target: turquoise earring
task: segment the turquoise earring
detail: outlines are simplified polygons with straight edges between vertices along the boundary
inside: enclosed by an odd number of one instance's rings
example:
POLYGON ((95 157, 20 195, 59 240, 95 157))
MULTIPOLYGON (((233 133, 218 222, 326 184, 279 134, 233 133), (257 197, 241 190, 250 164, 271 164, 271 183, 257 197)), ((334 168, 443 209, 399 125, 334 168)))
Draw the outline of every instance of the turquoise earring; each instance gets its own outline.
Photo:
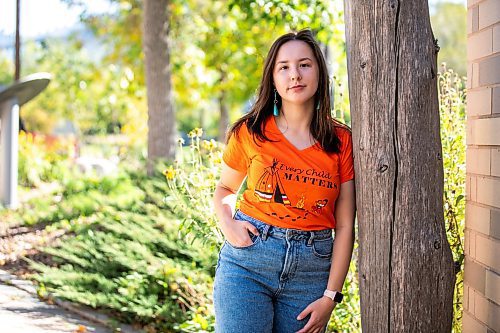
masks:
POLYGON ((279 111, 277 105, 278 102, 277 97, 277 91, 278 90, 274 89, 275 94, 274 97, 274 104, 273 115, 275 116, 279 116, 279 111))

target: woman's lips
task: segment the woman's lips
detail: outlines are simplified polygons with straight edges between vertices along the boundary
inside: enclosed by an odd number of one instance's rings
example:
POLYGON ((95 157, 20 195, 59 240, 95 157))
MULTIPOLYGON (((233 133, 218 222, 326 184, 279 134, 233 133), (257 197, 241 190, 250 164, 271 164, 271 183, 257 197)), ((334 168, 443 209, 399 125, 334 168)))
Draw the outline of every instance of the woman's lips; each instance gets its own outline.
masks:
POLYGON ((295 86, 294 86, 288 89, 294 91, 298 91, 304 88, 306 86, 301 85, 295 86))

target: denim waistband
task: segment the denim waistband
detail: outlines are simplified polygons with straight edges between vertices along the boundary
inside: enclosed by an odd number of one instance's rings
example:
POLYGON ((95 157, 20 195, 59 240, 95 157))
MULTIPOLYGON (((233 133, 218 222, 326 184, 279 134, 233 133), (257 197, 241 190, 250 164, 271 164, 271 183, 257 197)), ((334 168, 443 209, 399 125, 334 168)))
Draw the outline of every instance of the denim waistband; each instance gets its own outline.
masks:
POLYGON ((301 240, 302 239, 307 240, 309 244, 315 239, 319 240, 326 239, 332 237, 332 229, 327 229, 311 231, 279 227, 270 225, 262 221, 252 217, 238 210, 235 214, 234 218, 237 219, 247 221, 251 223, 258 229, 261 237, 265 240, 269 234, 274 237, 281 238, 301 240))

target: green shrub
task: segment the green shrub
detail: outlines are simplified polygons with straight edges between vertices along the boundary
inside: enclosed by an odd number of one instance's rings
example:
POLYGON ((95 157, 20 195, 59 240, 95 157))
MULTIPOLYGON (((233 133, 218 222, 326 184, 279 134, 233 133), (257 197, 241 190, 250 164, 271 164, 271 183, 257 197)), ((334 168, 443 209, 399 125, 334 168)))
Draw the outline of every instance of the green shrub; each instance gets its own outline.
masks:
POLYGON ((50 200, 44 202, 45 208, 50 207, 47 215, 39 211, 34 214, 33 220, 50 220, 53 228, 67 228, 71 233, 55 246, 47 247, 42 250, 52 257, 53 264, 49 266, 33 262, 32 267, 39 271, 33 278, 39 282, 41 294, 50 292, 59 297, 107 311, 123 322, 143 325, 147 329, 164 332, 187 330, 192 326, 207 327, 199 318, 209 316, 211 312, 210 292, 216 259, 215 253, 207 252, 199 241, 187 242, 179 237, 179 222, 163 204, 163 195, 158 197, 156 191, 164 193, 168 188, 161 176, 152 179, 140 174, 120 173, 116 176, 99 179, 93 178, 76 179, 69 182, 54 210, 50 200))
POLYGON ((211 251, 215 251, 223 242, 223 236, 217 225, 217 220, 213 208, 212 199, 221 169, 222 153, 222 145, 213 140, 202 140, 201 137, 203 133, 201 129, 195 129, 189 133, 191 141, 188 149, 183 149, 181 141, 178 155, 174 164, 169 166, 164 171, 169 189, 164 203, 182 219, 181 230, 183 236, 201 240, 211 251))
POLYGON ((461 321, 463 309, 463 276, 464 254, 463 246, 464 238, 465 214, 465 158, 466 144, 465 140, 466 130, 466 109, 465 105, 466 97, 466 78, 462 78, 451 70, 447 70, 444 63, 442 70, 439 75, 438 84, 440 100, 441 132, 441 138, 443 153, 444 177, 444 209, 446 230, 457 272, 455 286, 453 306, 454 310, 453 323, 453 332, 461 332, 461 321))
POLYGON ((20 132, 19 137, 18 173, 19 185, 27 187, 38 187, 44 182, 62 181, 72 176, 69 157, 74 156, 74 138, 62 138, 55 140, 39 134, 35 135, 30 133, 20 132))

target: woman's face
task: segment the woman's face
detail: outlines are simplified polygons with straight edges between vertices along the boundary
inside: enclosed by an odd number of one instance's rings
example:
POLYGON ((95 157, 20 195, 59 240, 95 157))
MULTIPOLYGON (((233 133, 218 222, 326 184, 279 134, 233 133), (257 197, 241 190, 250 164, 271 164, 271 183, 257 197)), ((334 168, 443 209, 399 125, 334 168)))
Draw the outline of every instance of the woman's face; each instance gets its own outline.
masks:
POLYGON ((287 42, 281 46, 278 52, 274 66, 273 75, 274 85, 282 99, 284 106, 288 103, 302 105, 312 102, 314 103, 314 96, 318 87, 319 73, 318 64, 312 50, 304 41, 293 40, 287 42))

